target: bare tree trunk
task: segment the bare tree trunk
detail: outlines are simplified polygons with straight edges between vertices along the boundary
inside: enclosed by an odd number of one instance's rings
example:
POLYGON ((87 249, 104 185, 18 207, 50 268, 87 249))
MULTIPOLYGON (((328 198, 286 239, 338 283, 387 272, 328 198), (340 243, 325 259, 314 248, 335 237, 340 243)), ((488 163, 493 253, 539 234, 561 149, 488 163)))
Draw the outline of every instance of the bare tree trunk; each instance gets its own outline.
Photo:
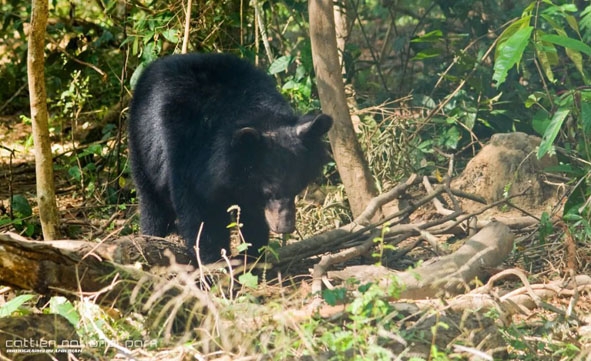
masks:
POLYGON ((47 104, 44 71, 44 63, 45 32, 48 15, 48 0, 33 0, 32 5, 31 24, 28 42, 28 53, 27 60, 29 93, 35 157, 37 194, 40 218, 44 239, 48 240, 57 238, 59 233, 58 227, 59 223, 55 194, 55 189, 53 175, 53 162, 49 137, 47 104))
POLYGON ((347 194, 354 218, 361 214, 371 199, 377 194, 377 190, 355 134, 347 104, 338 53, 335 29, 333 2, 329 0, 309 0, 310 33, 314 66, 319 94, 323 112, 332 116, 335 122, 329 133, 329 138, 337 166, 347 194))
POLYGON ((333 8, 334 10, 335 32, 336 37, 337 49, 339 57, 339 61, 341 65, 342 73, 345 74, 344 61, 344 57, 343 59, 347 38, 348 40, 349 35, 349 31, 347 15, 347 11, 343 2, 339 2, 334 4, 333 8))

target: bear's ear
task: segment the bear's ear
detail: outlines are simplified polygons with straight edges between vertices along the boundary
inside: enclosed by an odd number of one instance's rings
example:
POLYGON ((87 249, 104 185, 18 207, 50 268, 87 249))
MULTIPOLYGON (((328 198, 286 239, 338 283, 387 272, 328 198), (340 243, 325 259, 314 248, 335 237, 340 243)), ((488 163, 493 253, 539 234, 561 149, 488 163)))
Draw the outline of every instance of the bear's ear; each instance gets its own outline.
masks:
POLYGON ((319 138, 323 135, 328 132, 328 131, 332 125, 333 121, 331 117, 325 114, 320 114, 316 115, 312 115, 308 114, 301 118, 296 128, 296 133, 298 137, 303 138, 311 138, 309 137, 319 138))
POLYGON ((244 148, 251 147, 257 145, 260 141, 262 135, 257 129, 250 127, 244 127, 235 131, 232 137, 231 145, 234 149, 235 147, 244 148))

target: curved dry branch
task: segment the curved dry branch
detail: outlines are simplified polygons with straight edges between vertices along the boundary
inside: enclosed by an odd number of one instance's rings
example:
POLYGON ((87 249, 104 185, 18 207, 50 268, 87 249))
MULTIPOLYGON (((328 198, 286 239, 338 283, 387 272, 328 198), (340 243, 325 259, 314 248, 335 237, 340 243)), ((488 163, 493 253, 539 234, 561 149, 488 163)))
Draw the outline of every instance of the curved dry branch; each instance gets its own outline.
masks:
MULTIPOLYGON (((342 271, 328 272, 330 278, 346 279, 352 277, 364 282, 376 282, 383 288, 388 287, 394 280, 404 287, 399 297, 413 299, 433 298, 442 293, 455 294, 464 293, 472 282, 477 279, 483 280, 489 276, 488 272, 500 264, 512 249, 514 237, 508 227, 498 222, 493 222, 469 239, 455 252, 432 261, 423 263, 420 267, 404 272, 398 273, 379 266, 354 266, 342 271)), ((321 274, 315 274, 315 278, 321 274)))
POLYGON ((402 291, 401 298, 420 298, 433 297, 443 291, 453 294, 463 293, 476 278, 481 280, 488 276, 488 270, 492 269, 502 263, 513 247, 514 236, 506 225, 498 222, 493 222, 484 228, 470 239, 454 253, 440 258, 430 263, 424 263, 421 267, 397 275, 399 280, 407 288, 402 291))

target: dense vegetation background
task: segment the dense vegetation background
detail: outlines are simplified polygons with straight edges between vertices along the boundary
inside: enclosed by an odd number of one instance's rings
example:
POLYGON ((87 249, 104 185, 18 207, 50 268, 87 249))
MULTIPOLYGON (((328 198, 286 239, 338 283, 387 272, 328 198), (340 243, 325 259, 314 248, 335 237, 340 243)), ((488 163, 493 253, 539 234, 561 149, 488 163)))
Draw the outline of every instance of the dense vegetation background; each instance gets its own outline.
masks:
MULTIPOLYGON (((494 133, 520 131, 537 135, 543 139, 537 155, 552 154, 561 161, 554 171, 567 177, 572 188, 562 214, 552 215, 562 219, 578 243, 591 242, 589 173, 591 161, 591 78, 591 6, 588 1, 464 0, 457 1, 353 0, 337 4, 346 10, 341 34, 346 40, 342 53, 343 75, 355 129, 379 191, 388 189, 409 173, 439 176, 447 172, 448 156, 453 154, 458 162, 457 173, 494 133)), ((92 238, 115 230, 119 235, 137 231, 137 221, 133 218, 135 197, 128 170, 126 151, 125 120, 134 82, 143 67, 158 57, 180 51, 185 29, 186 3, 157 0, 68 0, 51 0, 46 38, 46 79, 59 203, 64 219, 63 231, 68 238, 92 238)), ((315 87, 306 1, 193 0, 187 50, 202 52, 232 52, 250 60, 274 75, 283 93, 301 113, 320 107, 315 87)), ((0 152, 3 162, 17 164, 30 162, 29 109, 26 57, 31 4, 21 0, 0 0, 0 80, 0 152)), ((300 217, 315 216, 300 229, 304 236, 347 222, 351 217, 334 163, 328 166, 320 183, 325 198, 322 209, 314 201, 304 205, 300 217)), ((40 237, 40 228, 33 216, 34 201, 30 184, 12 183, 13 170, 1 179, 0 230, 16 230, 31 237, 40 237)), ((548 348, 540 354, 549 359, 575 358, 581 345, 576 338, 542 343, 517 343, 518 337, 508 331, 506 336, 517 351, 512 357, 532 360, 540 358, 527 352, 530 347, 548 348)), ((346 360, 349 341, 378 359, 389 357, 360 342, 365 331, 354 317, 368 316, 363 311, 353 317, 356 333, 347 341, 324 338, 320 345, 306 345, 306 349, 327 348, 346 360)), ((451 356, 434 352, 429 359, 445 359, 451 356)), ((371 303, 383 296, 374 294, 371 303)))

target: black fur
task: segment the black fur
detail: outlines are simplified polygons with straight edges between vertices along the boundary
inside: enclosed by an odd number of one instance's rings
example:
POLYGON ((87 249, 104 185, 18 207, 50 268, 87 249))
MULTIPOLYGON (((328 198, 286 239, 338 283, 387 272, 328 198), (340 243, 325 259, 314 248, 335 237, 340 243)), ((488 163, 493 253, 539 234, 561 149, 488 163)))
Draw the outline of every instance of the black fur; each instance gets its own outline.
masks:
POLYGON ((298 117, 276 89, 273 79, 244 60, 225 54, 189 54, 169 56, 156 61, 146 68, 138 80, 130 110, 128 133, 132 175, 137 187, 140 205, 140 224, 142 233, 161 237, 177 230, 191 248, 195 245, 200 224, 204 222, 204 231, 200 240, 201 257, 207 261, 218 259, 222 248, 229 248, 229 232, 226 226, 231 222, 226 208, 237 203, 241 208, 242 232, 247 242, 252 243, 254 252, 267 243, 269 230, 265 211, 274 231, 293 232, 295 216, 294 197, 314 178, 318 176, 326 159, 326 149, 322 138, 332 124, 332 119, 324 114, 298 117))

